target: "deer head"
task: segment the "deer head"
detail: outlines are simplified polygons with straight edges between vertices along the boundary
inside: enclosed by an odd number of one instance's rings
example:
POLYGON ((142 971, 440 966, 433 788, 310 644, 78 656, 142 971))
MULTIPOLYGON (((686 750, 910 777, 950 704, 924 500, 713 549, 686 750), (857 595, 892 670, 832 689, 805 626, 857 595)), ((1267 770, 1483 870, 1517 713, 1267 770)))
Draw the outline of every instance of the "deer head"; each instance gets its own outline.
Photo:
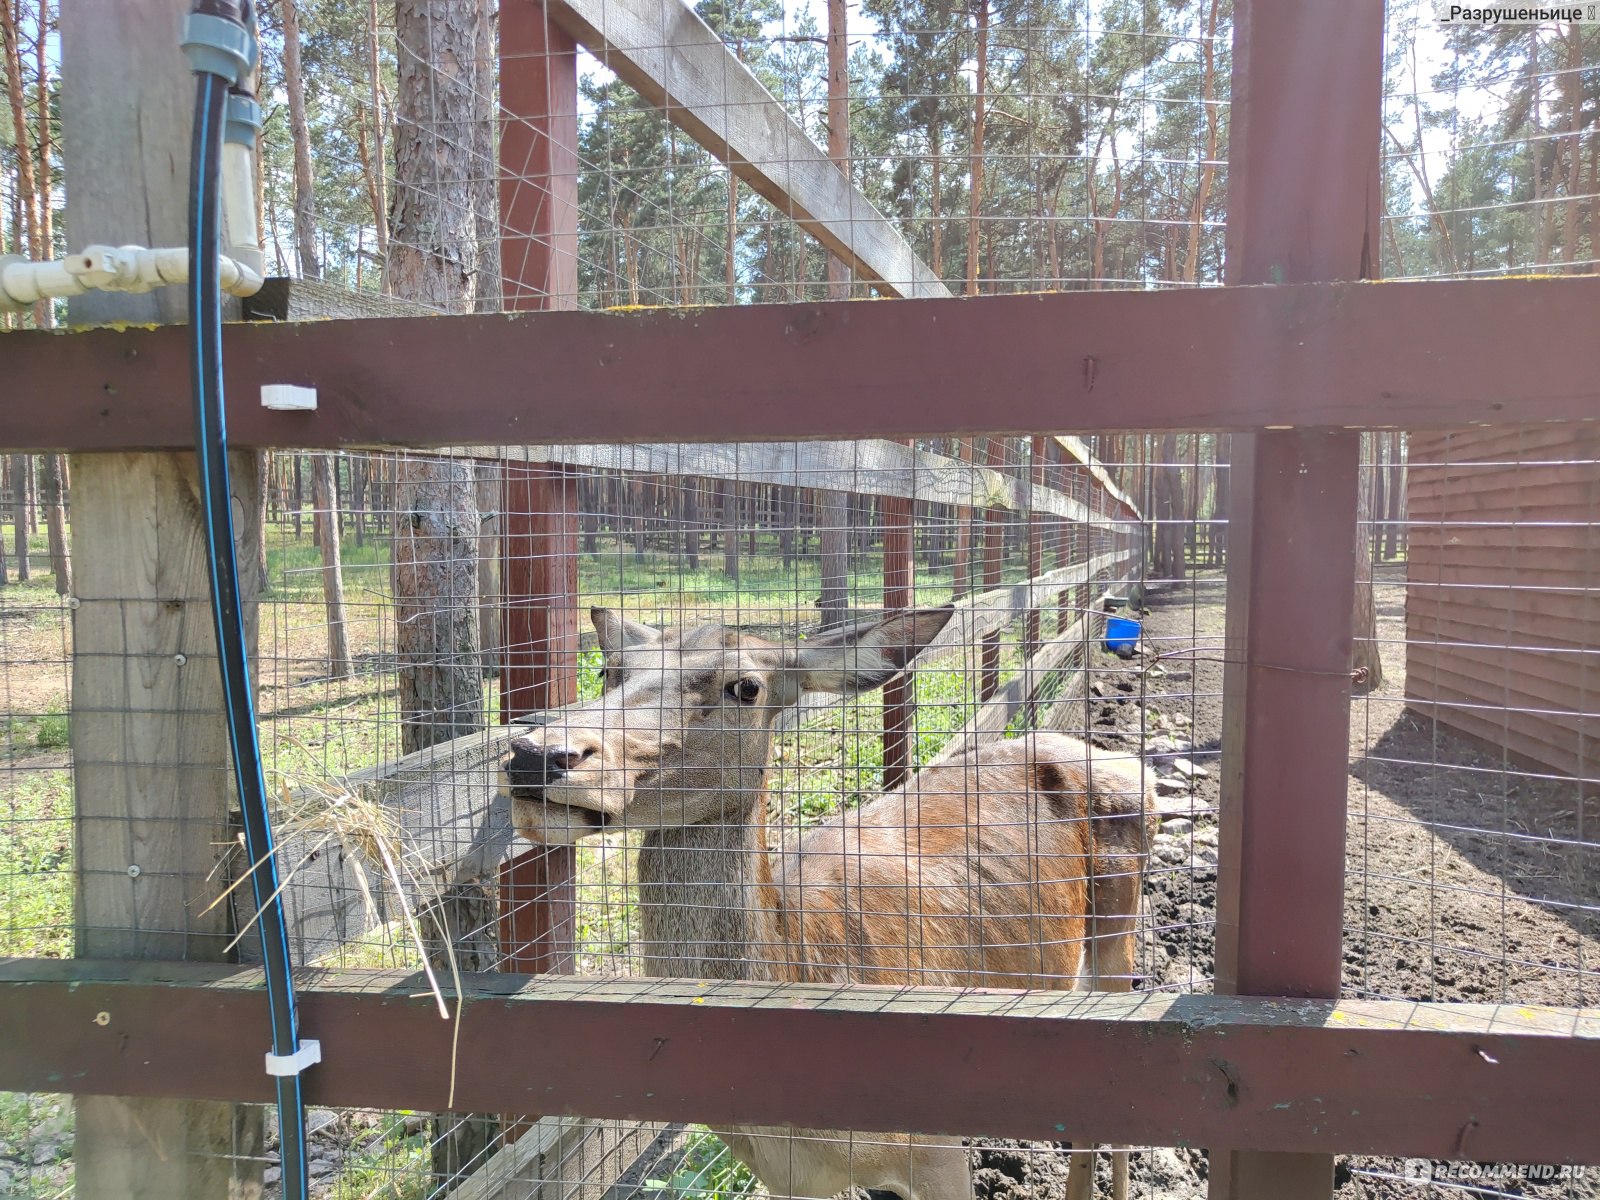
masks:
POLYGON ((605 659, 605 690, 600 698, 558 709, 547 724, 516 738, 502 762, 502 788, 511 796, 516 830, 534 842, 566 844, 610 828, 661 829, 703 824, 744 822, 753 799, 760 795, 777 717, 809 692, 850 694, 878 688, 899 672, 944 628, 954 610, 950 606, 899 613, 819 634, 791 647, 712 623, 664 633, 599 607, 590 612, 605 659))

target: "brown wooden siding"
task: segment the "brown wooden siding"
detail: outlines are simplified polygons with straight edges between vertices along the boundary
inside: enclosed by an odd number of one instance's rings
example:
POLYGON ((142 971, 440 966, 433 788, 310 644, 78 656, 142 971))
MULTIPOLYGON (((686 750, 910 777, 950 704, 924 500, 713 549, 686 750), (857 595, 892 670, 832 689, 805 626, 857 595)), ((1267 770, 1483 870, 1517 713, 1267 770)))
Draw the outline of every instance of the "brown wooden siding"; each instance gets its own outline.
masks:
POLYGON ((1593 424, 1561 423, 1411 435, 1408 474, 1407 703, 1441 725, 1503 747, 1512 757, 1580 777, 1600 777, 1600 428, 1593 424))

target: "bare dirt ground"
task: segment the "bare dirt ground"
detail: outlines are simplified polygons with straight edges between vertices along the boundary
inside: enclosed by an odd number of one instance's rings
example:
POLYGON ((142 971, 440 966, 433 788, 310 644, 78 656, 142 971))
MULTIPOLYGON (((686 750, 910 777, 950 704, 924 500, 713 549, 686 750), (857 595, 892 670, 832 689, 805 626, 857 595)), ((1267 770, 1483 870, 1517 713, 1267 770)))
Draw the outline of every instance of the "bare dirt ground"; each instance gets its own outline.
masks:
MULTIPOLYGON (((1344 979, 1347 996, 1590 1006, 1600 1003, 1600 854, 1593 831, 1600 828, 1600 799, 1574 782, 1511 766, 1491 749, 1458 737, 1404 708, 1404 568, 1380 571, 1378 598, 1385 682, 1352 706, 1344 979)), ((1107 749, 1141 750, 1156 769, 1164 820, 1148 881, 1144 987, 1207 991, 1214 973, 1215 853, 1222 704, 1223 584, 1216 576, 1204 576, 1188 584, 1152 590, 1146 599, 1145 656, 1127 664, 1102 654, 1085 718, 1091 740, 1107 749)), ((1065 1184, 1064 1147, 998 1142, 974 1155, 982 1200, 1060 1200, 1065 1184)), ((1201 1152, 1156 1148, 1132 1153, 1133 1194, 1156 1197, 1204 1197, 1206 1160, 1201 1152)), ((1398 1159, 1340 1158, 1336 1175, 1340 1200, 1444 1196, 1439 1186, 1406 1182, 1398 1159)), ((1600 1171, 1591 1168, 1581 1181, 1484 1184, 1474 1195, 1600 1197, 1600 1171)), ((1108 1157, 1100 1156, 1101 1187, 1109 1189, 1108 1157)))

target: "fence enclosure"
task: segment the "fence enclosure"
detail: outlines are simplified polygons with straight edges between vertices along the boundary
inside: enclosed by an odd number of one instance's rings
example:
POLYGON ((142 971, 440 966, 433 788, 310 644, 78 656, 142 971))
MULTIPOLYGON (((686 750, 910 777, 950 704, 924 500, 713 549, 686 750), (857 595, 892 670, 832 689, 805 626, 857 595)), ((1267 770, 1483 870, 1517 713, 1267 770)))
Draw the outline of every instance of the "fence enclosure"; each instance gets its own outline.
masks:
MULTIPOLYGON (((363 937, 415 916, 364 873, 381 849, 354 852, 326 823, 290 826, 284 853, 305 863, 287 896, 302 951, 306 1033, 326 1059, 304 1078, 315 1104, 432 1113, 433 1177, 485 1195, 628 1195, 681 1146, 682 1122, 1206 1149, 1216 1199, 1332 1196, 1334 1154, 1552 1163, 1600 1163, 1590 1116, 1600 1047, 1581 942, 1574 1004, 1430 1003, 1377 987, 1339 1000, 1345 987, 1350 756, 1361 429, 1419 430, 1413 443, 1407 550, 1416 609, 1438 640, 1445 600, 1424 611, 1426 569, 1443 572, 1448 468, 1529 426, 1584 435, 1600 398, 1599 279, 1530 279, 1376 285, 1384 11, 1380 0, 1316 6, 1236 0, 1226 288, 949 298, 947 288, 698 16, 669 1, 503 4, 500 20, 502 250, 505 307, 536 312, 229 327, 226 354, 234 445, 245 451, 392 451, 394 469, 370 477, 397 542, 425 514, 407 499, 404 466, 427 462, 453 477, 480 528, 455 535, 495 569, 479 569, 473 602, 499 678, 474 680, 470 715, 500 724, 405 755, 392 728, 347 772, 285 805, 372 805, 417 849, 434 928, 400 966, 362 959, 363 937), (1192 844, 1154 872, 1190 887, 1188 917, 1149 919, 1149 943, 1195 916, 1201 887, 1212 888, 1211 965, 1133 995, 636 979, 623 844, 514 848, 506 805, 492 796, 507 726, 598 694, 605 670, 586 641, 584 609, 612 600, 631 618, 680 628, 702 618, 792 641, 882 610, 949 601, 957 609, 918 665, 958 677, 953 700, 917 692, 922 672, 886 688, 880 711, 818 702, 779 735, 792 757, 773 761, 797 826, 805 812, 807 719, 839 718, 824 746, 839 796, 862 797, 958 743, 1031 728, 1067 728, 1163 765, 1167 847, 1192 844), (598 57, 890 302, 578 313, 578 44, 598 57), (1231 432, 1224 625, 1127 666, 1110 661, 1101 639, 1105 603, 1148 583, 1152 548, 1188 570, 1171 499, 1126 494, 1080 437, 1231 432), (1217 745, 1192 746, 1220 783, 1215 806, 1197 800, 1204 763, 1150 746, 1161 668, 1221 679, 1217 745), (293 373, 320 392, 316 414, 257 408, 260 385, 293 373), (449 941, 469 971, 433 994, 416 964, 445 972, 449 941), (746 586, 768 570, 779 582, 758 602, 746 586), (1202 856, 1197 822, 1220 817, 1202 856), (1550 344, 1535 362, 1503 347, 1550 344)), ((258 1039, 266 1014, 259 972, 223 959, 250 917, 190 902, 236 878, 184 446, 186 331, 176 328, 9 334, 3 349, 17 387, 53 400, 6 413, 0 442, 73 453, 73 539, 81 567, 71 622, 81 959, 0 962, 0 1087, 84 1096, 85 1195, 136 1180, 173 1195, 260 1170, 247 1107, 270 1094, 258 1039), (115 1139, 123 1128, 182 1131, 170 1162, 115 1139)), ((323 626, 313 593, 271 635, 275 717, 290 722, 323 626)), ((351 590, 356 659, 407 620, 391 582, 351 590)), ((1443 712, 1448 647, 1417 651, 1412 700, 1443 712)), ((261 511, 254 457, 236 471, 239 507, 261 511)), ((1593 603, 1591 573, 1561 586, 1593 603)))

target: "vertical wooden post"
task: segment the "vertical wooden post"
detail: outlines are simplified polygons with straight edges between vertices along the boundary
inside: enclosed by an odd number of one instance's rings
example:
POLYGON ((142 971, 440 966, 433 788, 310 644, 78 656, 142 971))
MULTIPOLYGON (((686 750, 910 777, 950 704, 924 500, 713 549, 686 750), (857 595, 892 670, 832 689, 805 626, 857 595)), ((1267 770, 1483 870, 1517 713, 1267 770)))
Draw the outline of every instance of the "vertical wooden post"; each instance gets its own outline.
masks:
MULTIPOLYGON (((1043 519, 1038 515, 1036 501, 1030 496, 1026 519, 1027 541, 1027 573, 1030 581, 1043 573, 1043 519)), ((1030 449, 1030 481, 1033 489, 1043 490, 1046 486, 1046 471, 1045 456, 1047 439, 1040 434, 1032 438, 1030 449)), ((1025 620, 1025 657, 1031 658, 1041 642, 1041 611, 1037 604, 1029 604, 1025 620)))
MULTIPOLYGON (((231 850, 230 817, 234 802, 193 453, 77 455, 72 464, 72 556, 76 574, 73 659, 74 839, 76 954, 93 957, 221 960, 231 931, 227 904, 203 911, 226 882, 214 868, 231 850)), ((65 5, 61 11, 63 159, 73 184, 67 197, 66 232, 69 243, 185 245, 193 96, 192 73, 177 43, 188 0, 131 0, 120 5, 65 5)), ((76 1194, 86 1200, 133 1196, 227 1197, 260 1195, 261 1109, 225 1103, 82 1096, 76 1100, 76 1194)), ((91 294, 70 302, 73 325, 114 321, 176 323, 187 319, 185 290, 172 287, 141 296, 91 294)), ((256 455, 244 452, 231 460, 247 636, 254 655, 258 501, 256 455)), ((238 1033, 268 1050, 266 1026, 238 1033)))
MULTIPOLYGON (((1031 581, 1043 573, 1043 519, 1037 513, 1037 499, 1032 490, 1046 487, 1045 451, 1046 437, 1036 434, 1031 440, 1029 452, 1029 479, 1031 484, 1026 515, 1026 574, 1031 581)), ((1030 582, 1029 603, 1025 612, 1023 658, 1027 670, 1042 641, 1042 609, 1034 601, 1030 582)), ((1036 683, 1030 679, 1026 689, 1027 696, 1026 723, 1031 727, 1036 719, 1037 705, 1035 697, 1036 683)))
MULTIPOLYGON (((973 508, 967 505, 956 505, 954 511, 956 524, 952 571, 952 581, 954 598, 959 601, 972 591, 971 548, 973 508)), ((956 438, 955 443, 955 456, 959 461, 969 463, 974 461, 974 440, 970 438, 956 438)), ((971 492, 971 482, 969 478, 967 491, 971 492)))
MULTIPOLYGON (((1235 445, 1230 505, 1222 806, 1217 937, 1217 991, 1222 994, 1336 997, 1341 977, 1351 633, 1359 434, 1343 430, 1290 430, 1242 436, 1235 445)), ((1229 283, 1306 282, 1366 277, 1377 259, 1383 0, 1355 0, 1335 7, 1242 0, 1236 5, 1228 237, 1229 283)), ((1327 1155, 1271 1154, 1212 1148, 1209 1194, 1215 1200, 1332 1196, 1332 1157, 1327 1155)))
MULTIPOLYGON (((982 583, 985 590, 998 587, 1002 579, 1005 510, 998 508, 986 508, 983 515, 983 552, 982 583)), ((986 701, 992 697, 998 686, 1000 646, 1005 632, 1003 628, 982 639, 980 700, 986 701)), ((1004 440, 998 437, 990 437, 986 440, 985 465, 995 470, 1004 466, 1004 440)))
MULTIPOLYGON (((883 606, 886 611, 911 607, 914 603, 915 591, 913 545, 915 502, 912 498, 882 497, 881 502, 883 529, 883 606)), ((915 723, 914 690, 909 676, 901 676, 884 687, 883 743, 884 788, 893 788, 904 779, 912 764, 911 741, 915 723)))
MULTIPOLYGON (((501 266, 506 310, 571 309, 577 305, 577 60, 574 40, 552 25, 539 0, 507 0, 499 14, 501 266)), ((501 722, 576 700, 578 515, 576 480, 560 468, 507 464, 501 523, 503 528, 501 722)), ((542 847, 519 854, 501 869, 501 932, 504 969, 516 971, 571 971, 575 921, 572 847, 542 847)))

